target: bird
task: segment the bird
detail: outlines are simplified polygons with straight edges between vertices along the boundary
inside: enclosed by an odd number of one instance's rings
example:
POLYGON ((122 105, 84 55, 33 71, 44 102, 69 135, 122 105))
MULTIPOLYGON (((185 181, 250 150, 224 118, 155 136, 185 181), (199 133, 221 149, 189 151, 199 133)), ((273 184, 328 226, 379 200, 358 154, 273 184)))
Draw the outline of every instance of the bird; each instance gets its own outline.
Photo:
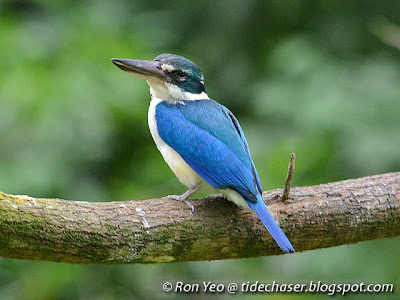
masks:
POLYGON ((164 53, 151 60, 112 58, 111 61, 122 70, 138 78, 146 80, 150 88, 151 99, 148 114, 148 123, 153 140, 164 159, 181 183, 189 188, 184 194, 167 196, 170 199, 185 201, 193 209, 192 205, 188 203, 188 198, 201 188, 210 191, 220 193, 239 206, 256 213, 279 246, 285 252, 295 252, 292 245, 267 208, 262 198, 262 190, 260 180, 251 156, 248 144, 243 131, 237 119, 228 108, 209 98, 205 90, 204 77, 199 67, 192 61, 182 56, 168 53, 164 53))

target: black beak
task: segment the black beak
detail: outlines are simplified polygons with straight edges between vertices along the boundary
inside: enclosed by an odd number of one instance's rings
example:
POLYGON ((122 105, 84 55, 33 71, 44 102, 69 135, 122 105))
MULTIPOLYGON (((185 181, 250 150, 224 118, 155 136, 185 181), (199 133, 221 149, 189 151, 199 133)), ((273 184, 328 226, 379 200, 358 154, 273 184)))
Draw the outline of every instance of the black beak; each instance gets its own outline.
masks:
POLYGON ((118 67, 122 70, 130 73, 135 76, 143 78, 150 77, 165 78, 165 74, 161 67, 161 63, 157 61, 149 60, 124 59, 116 58, 112 58, 111 61, 118 67))

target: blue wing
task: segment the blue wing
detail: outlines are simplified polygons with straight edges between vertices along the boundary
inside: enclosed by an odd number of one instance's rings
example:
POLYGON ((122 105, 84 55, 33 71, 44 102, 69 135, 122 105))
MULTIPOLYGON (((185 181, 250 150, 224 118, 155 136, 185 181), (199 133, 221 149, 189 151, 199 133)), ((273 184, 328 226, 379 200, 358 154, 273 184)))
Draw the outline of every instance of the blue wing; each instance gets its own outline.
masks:
POLYGON ((257 195, 262 192, 260 181, 250 155, 249 149, 242 130, 237 120, 231 112, 225 107, 212 100, 198 100, 194 101, 181 101, 177 103, 160 102, 156 108, 156 118, 158 133, 163 140, 183 157, 187 164, 208 183, 216 189, 229 188, 234 189, 248 201, 257 202, 257 195))
POLYGON ((232 113, 225 107, 212 100, 197 100, 195 101, 180 101, 176 103, 160 102, 156 107, 156 120, 158 132, 162 140, 178 152, 188 165, 208 183, 216 189, 230 188, 241 194, 250 206, 254 210, 278 244, 286 252, 294 252, 292 245, 269 212, 261 196, 262 192, 260 181, 256 170, 251 158, 248 145, 239 123, 232 113))

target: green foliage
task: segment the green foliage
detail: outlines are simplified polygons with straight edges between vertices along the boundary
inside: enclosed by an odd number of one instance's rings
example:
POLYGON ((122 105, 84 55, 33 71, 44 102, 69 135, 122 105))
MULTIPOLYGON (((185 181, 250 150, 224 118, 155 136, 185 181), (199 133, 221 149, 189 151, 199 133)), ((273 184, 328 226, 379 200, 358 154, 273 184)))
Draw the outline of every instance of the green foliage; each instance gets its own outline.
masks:
MULTIPOLYGON (((400 63, 399 52, 373 35, 376 17, 382 15, 395 24, 400 24, 398 1, 331 2, 293 1, 158 1, 97 0, 87 1, 5 0, 0 3, 0 156, 0 190, 10 193, 97 201, 141 199, 179 193, 184 190, 162 159, 151 139, 147 126, 147 108, 150 98, 147 85, 115 68, 108 59, 115 57, 150 59, 163 52, 181 54, 195 61, 204 72, 208 94, 231 109, 242 123, 264 188, 282 188, 291 151, 297 158, 293 185, 308 185, 399 170, 400 63)), ((162 296, 161 285, 164 280, 176 281, 231 280, 237 281, 264 280, 298 281, 303 280, 399 282, 396 271, 400 267, 393 253, 398 247, 398 238, 287 256, 253 260, 148 266, 96 267, 72 266, 47 263, 0 260, 0 294, 6 298, 96 298, 139 297, 153 293, 162 296)))

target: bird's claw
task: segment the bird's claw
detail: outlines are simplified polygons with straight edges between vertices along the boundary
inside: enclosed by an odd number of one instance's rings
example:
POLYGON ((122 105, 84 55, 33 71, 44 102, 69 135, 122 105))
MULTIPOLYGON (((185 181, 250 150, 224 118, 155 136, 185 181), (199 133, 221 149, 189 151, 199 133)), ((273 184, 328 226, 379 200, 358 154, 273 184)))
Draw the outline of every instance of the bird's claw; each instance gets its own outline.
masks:
POLYGON ((163 199, 179 201, 183 202, 190 208, 192 213, 193 213, 195 209, 193 205, 189 202, 189 200, 184 197, 182 196, 184 195, 169 195, 164 197, 163 198, 163 199))

